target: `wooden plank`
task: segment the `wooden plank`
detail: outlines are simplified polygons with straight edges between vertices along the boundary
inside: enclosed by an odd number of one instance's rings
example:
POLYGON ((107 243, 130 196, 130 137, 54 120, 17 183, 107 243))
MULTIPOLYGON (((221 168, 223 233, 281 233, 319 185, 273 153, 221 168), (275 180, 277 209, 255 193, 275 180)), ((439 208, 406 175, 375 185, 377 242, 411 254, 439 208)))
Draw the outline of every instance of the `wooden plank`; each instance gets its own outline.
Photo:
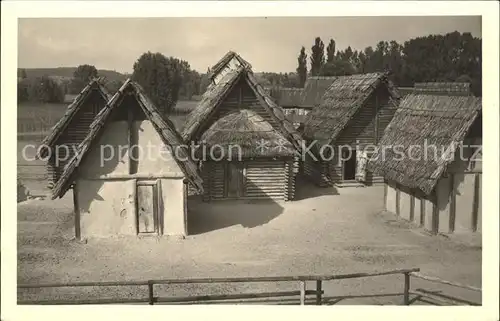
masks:
POLYGON ((409 218, 412 223, 414 221, 415 213, 415 196, 412 190, 409 190, 410 196, 410 218, 409 218))
POLYGON ((154 186, 148 185, 141 185, 137 184, 137 200, 138 216, 137 218, 138 222, 138 233, 153 233, 157 232, 156 208, 155 207, 154 186))
POLYGON ((321 280, 317 280, 316 283, 316 305, 321 305, 322 303, 322 292, 323 294, 322 286, 322 282, 321 280))
POLYGON ((305 281, 300 281, 300 305, 305 305, 306 291, 306 285, 305 281))

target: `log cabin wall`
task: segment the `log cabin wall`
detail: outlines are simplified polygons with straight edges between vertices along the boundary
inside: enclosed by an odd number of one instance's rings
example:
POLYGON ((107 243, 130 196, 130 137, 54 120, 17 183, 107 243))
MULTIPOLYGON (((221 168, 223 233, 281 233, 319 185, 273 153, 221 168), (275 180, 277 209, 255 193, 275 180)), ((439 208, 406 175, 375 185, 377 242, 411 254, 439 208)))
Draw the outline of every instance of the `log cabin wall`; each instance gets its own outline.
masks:
POLYGON ((50 189, 57 182, 64 169, 64 167, 74 155, 77 147, 85 138, 88 132, 91 123, 102 108, 106 105, 106 101, 99 91, 96 89, 92 89, 78 111, 70 121, 70 123, 63 131, 55 142, 55 147, 60 146, 68 146, 69 156, 65 152, 66 148, 59 148, 58 162, 56 164, 56 156, 53 152, 47 163, 47 169, 49 180, 48 184, 50 189))
MULTIPOLYGON (((244 199, 261 199, 292 200, 295 196, 295 178, 298 167, 298 161, 291 159, 271 159, 245 160, 240 163, 243 171, 242 196, 237 198, 244 199)), ((228 174, 229 166, 239 162, 215 161, 208 161, 203 164, 202 176, 204 180, 204 201, 228 199, 228 174)))

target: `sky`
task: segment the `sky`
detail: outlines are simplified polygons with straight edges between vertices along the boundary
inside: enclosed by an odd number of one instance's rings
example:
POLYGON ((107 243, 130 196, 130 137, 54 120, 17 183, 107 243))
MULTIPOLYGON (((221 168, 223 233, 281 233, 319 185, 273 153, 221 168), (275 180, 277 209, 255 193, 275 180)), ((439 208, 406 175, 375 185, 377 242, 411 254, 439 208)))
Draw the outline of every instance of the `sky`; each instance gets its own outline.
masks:
POLYGON ((252 64, 254 71, 283 72, 291 72, 296 69, 298 52, 303 45, 309 55, 316 36, 321 37, 326 46, 330 39, 335 39, 336 48, 341 50, 349 46, 354 50, 361 50, 368 46, 375 46, 378 41, 384 40, 388 41, 395 40, 401 43, 412 38, 432 34, 443 34, 454 31, 469 32, 476 37, 481 37, 481 18, 477 16, 445 16, 389 17, 375 16, 377 17, 288 17, 218 18, 19 18, 18 39, 18 68, 31 68, 73 67, 83 64, 95 65, 97 69, 106 69, 132 73, 134 63, 141 54, 148 51, 161 53, 167 56, 172 56, 188 61, 193 69, 202 72, 215 63, 229 50, 235 51, 252 64))

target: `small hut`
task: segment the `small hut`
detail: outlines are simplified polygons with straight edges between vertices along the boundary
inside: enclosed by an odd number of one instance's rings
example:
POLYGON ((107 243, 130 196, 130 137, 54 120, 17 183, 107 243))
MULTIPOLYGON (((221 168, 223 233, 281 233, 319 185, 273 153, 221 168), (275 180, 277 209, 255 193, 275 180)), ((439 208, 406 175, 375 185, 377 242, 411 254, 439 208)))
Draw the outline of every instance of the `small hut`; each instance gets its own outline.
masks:
POLYGON ((314 107, 318 106, 324 94, 337 77, 312 76, 307 78, 303 88, 281 88, 271 91, 272 96, 275 98, 276 103, 282 107, 287 117, 294 125, 297 128, 304 123, 306 116, 314 107))
POLYGON ((289 200, 294 199, 295 177, 298 170, 298 161, 297 152, 301 147, 301 138, 292 125, 286 118, 281 108, 275 104, 255 78, 248 64, 239 63, 239 55, 232 53, 233 60, 223 57, 224 61, 236 61, 231 65, 223 65, 219 63, 212 69, 220 72, 212 75, 212 83, 208 88, 197 107, 189 116, 183 129, 183 140, 189 144, 203 146, 206 153, 202 160, 202 175, 204 182, 204 199, 209 200, 233 198, 267 198, 289 200), (229 152, 229 146, 238 154, 225 155, 223 159, 214 154, 214 145, 222 152, 229 152))
POLYGON ((195 164, 188 156, 188 151, 180 135, 169 120, 163 118, 138 84, 127 80, 96 117, 90 126, 89 132, 78 148, 75 156, 69 161, 54 188, 52 198, 62 197, 68 189, 73 188, 76 237, 127 235, 186 235, 187 201, 187 184, 202 192, 202 183, 195 164))
POLYGON ((76 96, 74 100, 68 107, 65 113, 41 143, 41 148, 38 149, 38 158, 47 160, 47 169, 49 180, 48 187, 51 188, 58 180, 67 162, 73 157, 77 147, 84 139, 89 131, 89 127, 96 116, 106 104, 111 96, 101 83, 100 79, 94 79, 76 96))
POLYGON ((372 160, 366 165, 369 170, 385 178, 385 203, 386 209, 434 233, 447 233, 463 231, 481 231, 481 179, 482 175, 481 162, 482 128, 481 99, 471 96, 450 96, 414 93, 404 99, 387 129, 372 160), (399 154, 394 150, 399 148, 399 154))
POLYGON ((304 124, 303 135, 312 151, 312 155, 306 155, 304 166, 304 174, 318 186, 330 186, 334 184, 339 187, 357 185, 371 184, 383 181, 381 177, 375 177, 365 171, 366 161, 382 136, 385 128, 391 120, 398 105, 400 97, 398 90, 388 78, 388 73, 379 73, 359 74, 339 77, 332 83, 322 98, 320 104, 309 113, 304 124))

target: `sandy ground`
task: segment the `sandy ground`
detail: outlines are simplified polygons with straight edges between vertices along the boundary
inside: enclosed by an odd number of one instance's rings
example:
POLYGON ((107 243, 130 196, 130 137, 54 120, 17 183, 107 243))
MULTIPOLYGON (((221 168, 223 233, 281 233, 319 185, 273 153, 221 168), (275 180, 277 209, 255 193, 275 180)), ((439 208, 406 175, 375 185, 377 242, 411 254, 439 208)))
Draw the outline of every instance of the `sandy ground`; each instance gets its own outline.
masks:
MULTIPOLYGON (((82 281, 112 281, 199 277, 307 275, 370 272, 392 269, 419 267, 423 274, 481 287, 481 248, 477 238, 430 236, 420 229, 411 227, 390 213, 383 212, 383 187, 331 189, 321 189, 305 185, 298 192, 299 200, 292 202, 257 202, 250 204, 226 201, 207 204, 194 199, 189 202, 189 236, 183 240, 161 238, 139 239, 131 237, 108 239, 90 239, 84 244, 73 241, 72 195, 68 193, 64 199, 56 201, 27 201, 18 205, 18 283, 36 283, 82 281)), ((324 284, 325 296, 392 293, 401 293, 403 288, 403 277, 394 275, 372 278, 331 281, 324 284)), ((109 288, 20 290, 19 299, 79 298, 112 297, 145 297, 148 291, 144 287, 109 288)), ((202 285, 155 287, 156 295, 188 295, 260 291, 297 290, 299 284, 292 282, 286 283, 202 285)), ((440 291, 480 303, 480 295, 451 287, 437 287, 426 281, 412 279, 412 289, 421 288, 440 291)), ((336 304, 401 304, 402 296, 342 300, 336 304)))

